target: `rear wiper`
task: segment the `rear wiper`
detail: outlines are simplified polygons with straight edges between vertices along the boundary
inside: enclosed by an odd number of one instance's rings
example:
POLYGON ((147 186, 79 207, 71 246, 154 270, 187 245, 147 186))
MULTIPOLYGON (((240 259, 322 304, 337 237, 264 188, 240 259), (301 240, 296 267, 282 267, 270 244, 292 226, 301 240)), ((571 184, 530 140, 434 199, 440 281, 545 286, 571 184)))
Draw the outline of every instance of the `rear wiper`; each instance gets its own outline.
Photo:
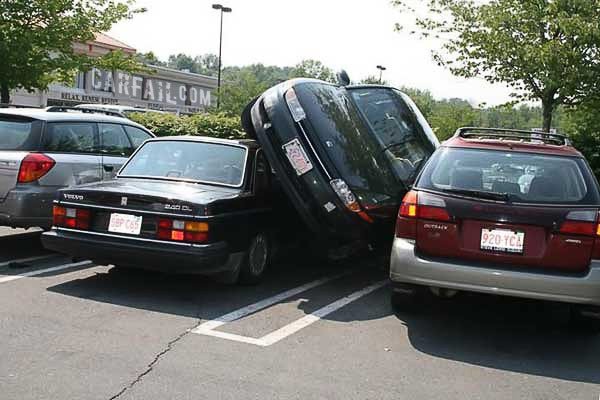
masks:
POLYGON ((444 192, 452 193, 479 198, 495 200, 504 201, 510 201, 510 193, 502 193, 485 191, 464 189, 457 189, 451 188, 449 189, 443 189, 444 192))

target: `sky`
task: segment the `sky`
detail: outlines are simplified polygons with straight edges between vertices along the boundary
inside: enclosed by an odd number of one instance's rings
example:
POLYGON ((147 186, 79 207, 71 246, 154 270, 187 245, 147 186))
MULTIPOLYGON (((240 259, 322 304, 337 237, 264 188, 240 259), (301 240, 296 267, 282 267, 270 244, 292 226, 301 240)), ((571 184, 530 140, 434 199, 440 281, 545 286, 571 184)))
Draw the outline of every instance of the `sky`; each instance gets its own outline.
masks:
MULTIPOLYGON (((394 86, 405 86, 430 90, 436 98, 463 98, 475 105, 483 103, 491 106, 508 102, 510 90, 502 84, 492 85, 481 79, 466 79, 455 77, 448 71, 434 62, 430 51, 439 47, 439 43, 429 40, 425 41, 414 35, 394 30, 395 23, 410 23, 412 16, 402 12, 387 0, 222 0, 221 4, 232 8, 233 12, 224 15, 222 60, 225 66, 261 63, 267 65, 292 66, 304 59, 317 59, 335 70, 345 69, 354 82, 371 75, 378 75, 377 65, 385 65, 384 79, 394 86)), ((109 34, 142 52, 152 51, 163 61, 171 54, 183 53, 191 55, 218 53, 220 15, 210 6, 216 1, 198 0, 138 0, 136 5, 147 8, 147 12, 116 24, 109 34)))

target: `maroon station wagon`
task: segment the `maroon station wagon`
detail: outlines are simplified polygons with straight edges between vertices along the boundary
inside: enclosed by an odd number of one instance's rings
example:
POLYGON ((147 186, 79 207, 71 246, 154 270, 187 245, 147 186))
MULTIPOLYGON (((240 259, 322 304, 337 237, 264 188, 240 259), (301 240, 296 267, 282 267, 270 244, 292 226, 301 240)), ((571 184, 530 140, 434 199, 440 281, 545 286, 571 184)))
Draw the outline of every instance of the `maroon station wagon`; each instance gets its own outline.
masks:
POLYGON ((394 287, 392 302, 398 308, 419 304, 413 300, 428 286, 436 295, 451 296, 460 290, 570 303, 572 320, 581 326, 598 328, 600 313, 600 234, 599 218, 600 198, 597 182, 584 158, 564 136, 512 130, 472 128, 460 128, 454 137, 442 144, 424 168, 411 191, 405 196, 399 213, 392 253, 390 274, 394 287))

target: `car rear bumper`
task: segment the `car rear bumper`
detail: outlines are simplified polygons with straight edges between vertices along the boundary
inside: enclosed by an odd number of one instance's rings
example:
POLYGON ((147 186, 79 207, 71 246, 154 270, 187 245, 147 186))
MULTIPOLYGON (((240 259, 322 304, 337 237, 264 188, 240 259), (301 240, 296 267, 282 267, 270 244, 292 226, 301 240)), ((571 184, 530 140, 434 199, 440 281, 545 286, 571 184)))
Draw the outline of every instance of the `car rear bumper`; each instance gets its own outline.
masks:
POLYGON ((106 265, 110 264, 143 269, 156 270, 167 272, 209 275, 234 270, 238 267, 244 253, 230 253, 225 242, 203 245, 180 244, 157 241, 146 241, 120 236, 55 228, 51 231, 42 234, 42 244, 48 249, 69 255, 76 258, 89 259, 99 264, 106 265))
POLYGON ((413 284, 501 295, 580 304, 600 305, 600 262, 593 262, 588 272, 582 276, 522 272, 511 269, 481 267, 455 262, 432 260, 423 257, 416 253, 413 241, 399 238, 395 238, 391 256, 390 277, 392 282, 413 284))
POLYGON ((52 207, 58 188, 54 187, 48 188, 35 185, 25 185, 24 187, 15 189, 9 192, 2 202, 0 200, 0 225, 25 228, 34 227, 50 228, 52 224, 52 207))

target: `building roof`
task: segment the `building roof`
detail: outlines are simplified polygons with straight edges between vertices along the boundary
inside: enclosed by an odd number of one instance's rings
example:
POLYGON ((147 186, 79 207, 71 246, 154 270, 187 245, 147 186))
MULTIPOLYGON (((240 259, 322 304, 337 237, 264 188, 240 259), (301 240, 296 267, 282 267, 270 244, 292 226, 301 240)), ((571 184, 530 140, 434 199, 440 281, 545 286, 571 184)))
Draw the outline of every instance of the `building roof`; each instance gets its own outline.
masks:
POLYGON ((97 33, 95 39, 92 43, 100 46, 115 49, 120 49, 126 52, 134 53, 138 50, 104 33, 97 33))

